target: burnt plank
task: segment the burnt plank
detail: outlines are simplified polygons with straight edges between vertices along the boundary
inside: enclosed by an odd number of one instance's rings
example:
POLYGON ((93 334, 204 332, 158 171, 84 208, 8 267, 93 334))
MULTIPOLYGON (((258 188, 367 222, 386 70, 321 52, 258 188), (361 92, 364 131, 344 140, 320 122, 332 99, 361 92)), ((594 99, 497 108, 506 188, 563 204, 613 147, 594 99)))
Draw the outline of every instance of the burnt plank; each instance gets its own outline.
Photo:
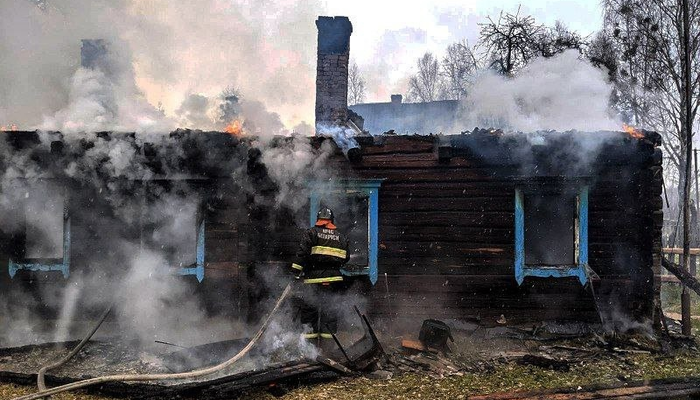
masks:
POLYGON ((363 146, 362 151, 363 155, 400 153, 423 153, 427 152, 432 154, 436 138, 429 136, 400 136, 392 137, 388 136, 383 138, 383 143, 370 146, 363 146))
POLYGON ((379 221, 380 227, 386 225, 396 226, 407 225, 455 226, 482 227, 490 227, 501 228, 512 227, 514 223, 514 212, 482 212, 478 211, 458 212, 427 211, 425 212, 385 212, 380 214, 379 221))
POLYGON ((431 211, 435 210, 454 211, 504 211, 508 212, 514 210, 514 202, 512 197, 477 197, 465 196, 449 198, 441 197, 426 197, 414 198, 410 196, 382 196, 380 203, 380 212, 385 211, 431 211))

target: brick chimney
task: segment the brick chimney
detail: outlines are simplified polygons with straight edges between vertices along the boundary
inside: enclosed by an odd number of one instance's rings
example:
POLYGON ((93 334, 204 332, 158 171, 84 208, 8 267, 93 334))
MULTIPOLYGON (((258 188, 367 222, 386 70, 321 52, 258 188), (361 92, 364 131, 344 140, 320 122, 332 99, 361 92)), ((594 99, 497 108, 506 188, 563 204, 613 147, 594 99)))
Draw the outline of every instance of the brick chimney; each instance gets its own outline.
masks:
POLYGON ((348 89, 348 73, 350 36, 352 32, 352 25, 347 17, 340 16, 332 17, 322 16, 317 19, 316 24, 318 31, 317 71, 316 88, 316 97, 315 114, 317 126, 325 124, 334 125, 344 124, 348 117, 347 93, 348 89))
POLYGON ((109 66, 107 41, 101 39, 81 39, 81 67, 91 69, 99 69, 108 74, 111 72, 109 66))

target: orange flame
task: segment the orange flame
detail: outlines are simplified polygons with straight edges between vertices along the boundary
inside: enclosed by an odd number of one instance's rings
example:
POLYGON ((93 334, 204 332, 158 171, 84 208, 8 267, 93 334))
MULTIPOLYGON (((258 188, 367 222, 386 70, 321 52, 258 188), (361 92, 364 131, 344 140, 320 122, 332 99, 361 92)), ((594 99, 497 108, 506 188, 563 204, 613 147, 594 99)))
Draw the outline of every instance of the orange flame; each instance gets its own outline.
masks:
POLYGON ((623 123, 623 130, 629 135, 633 138, 638 139, 642 139, 645 137, 644 133, 636 129, 635 128, 623 123))
POLYGON ((11 125, 4 125, 0 126, 0 131, 17 131, 18 129, 17 125, 13 124, 9 124, 11 125))
POLYGON ((244 135, 242 123, 240 120, 236 119, 237 120, 234 120, 226 126, 225 131, 226 132, 234 136, 239 137, 240 137, 244 135))

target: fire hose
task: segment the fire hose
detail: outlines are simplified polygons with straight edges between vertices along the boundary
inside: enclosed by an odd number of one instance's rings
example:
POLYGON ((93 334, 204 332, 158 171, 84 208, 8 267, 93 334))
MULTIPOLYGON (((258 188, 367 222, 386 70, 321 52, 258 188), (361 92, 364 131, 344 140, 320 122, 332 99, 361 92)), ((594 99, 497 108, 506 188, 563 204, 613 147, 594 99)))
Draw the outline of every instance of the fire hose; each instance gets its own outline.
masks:
MULTIPOLYGON (((246 355, 262 336, 270 322, 292 290, 292 285, 290 282, 284 290, 278 299, 276 303, 257 332, 251 339, 246 346, 231 358, 217 365, 192 371, 180 373, 144 374, 134 374, 112 375, 92 378, 74 382, 46 390, 41 390, 37 393, 18 397, 12 400, 31 400, 38 399, 64 392, 104 383, 113 382, 172 380, 194 378, 212 374, 220 371, 230 366, 246 355)), ((78 353, 75 350, 70 353, 78 353)))
POLYGON ((103 313, 98 321, 93 328, 73 350, 65 356, 56 362, 42 367, 37 374, 37 385, 40 392, 46 390, 45 381, 45 373, 49 370, 60 367, 71 359, 85 346, 102 324, 111 311, 113 305, 110 305, 103 313))

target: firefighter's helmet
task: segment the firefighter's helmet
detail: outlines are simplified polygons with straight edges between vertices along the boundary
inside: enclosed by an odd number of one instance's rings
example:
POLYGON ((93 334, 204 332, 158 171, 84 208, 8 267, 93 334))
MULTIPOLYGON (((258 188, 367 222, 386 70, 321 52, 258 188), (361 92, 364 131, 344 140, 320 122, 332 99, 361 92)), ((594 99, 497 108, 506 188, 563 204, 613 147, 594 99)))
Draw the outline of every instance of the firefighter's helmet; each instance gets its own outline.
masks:
POLYGON ((323 207, 318 211, 317 216, 317 220, 322 219, 330 220, 332 223, 334 219, 333 213, 331 209, 327 207, 323 207))

